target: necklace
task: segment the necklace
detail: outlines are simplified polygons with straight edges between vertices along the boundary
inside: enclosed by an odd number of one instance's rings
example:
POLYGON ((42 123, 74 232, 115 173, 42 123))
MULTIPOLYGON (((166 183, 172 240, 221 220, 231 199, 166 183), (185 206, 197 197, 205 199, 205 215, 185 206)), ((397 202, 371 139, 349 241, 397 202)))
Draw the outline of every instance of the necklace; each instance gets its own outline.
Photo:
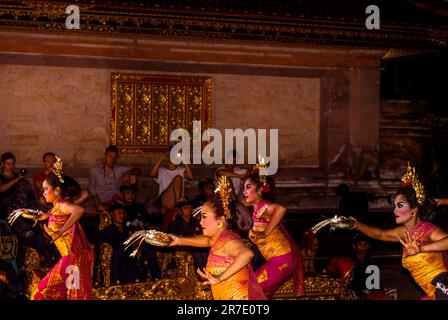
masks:
POLYGON ((264 200, 260 200, 260 202, 255 206, 254 213, 257 218, 260 218, 267 209, 268 208, 270 204, 268 201, 264 200))
POLYGON ((54 214, 52 213, 56 212, 60 211, 60 205, 66 202, 64 199, 60 199, 58 200, 54 203, 53 207, 50 212, 50 213, 54 214))

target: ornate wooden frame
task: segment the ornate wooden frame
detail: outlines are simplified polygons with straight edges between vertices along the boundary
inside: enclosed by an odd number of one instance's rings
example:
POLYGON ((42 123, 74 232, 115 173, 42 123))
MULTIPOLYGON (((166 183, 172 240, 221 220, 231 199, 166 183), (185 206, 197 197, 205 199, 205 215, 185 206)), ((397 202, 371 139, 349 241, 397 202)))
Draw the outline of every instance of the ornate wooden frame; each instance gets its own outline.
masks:
POLYGON ((131 153, 163 152, 169 150, 170 140, 170 132, 177 128, 186 128, 192 135, 192 124, 194 120, 201 121, 201 131, 205 130, 211 126, 211 77, 138 74, 118 73, 111 73, 111 115, 110 119, 111 131, 111 143, 118 146, 121 152, 131 153))

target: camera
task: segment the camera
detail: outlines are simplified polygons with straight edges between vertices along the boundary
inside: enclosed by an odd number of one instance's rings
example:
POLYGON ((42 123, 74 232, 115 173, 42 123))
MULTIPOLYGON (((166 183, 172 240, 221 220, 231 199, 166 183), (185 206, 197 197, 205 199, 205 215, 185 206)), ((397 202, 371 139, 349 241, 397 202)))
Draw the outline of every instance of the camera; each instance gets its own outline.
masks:
POLYGON ((20 176, 24 176, 23 177, 27 175, 27 169, 21 169, 20 172, 20 176))

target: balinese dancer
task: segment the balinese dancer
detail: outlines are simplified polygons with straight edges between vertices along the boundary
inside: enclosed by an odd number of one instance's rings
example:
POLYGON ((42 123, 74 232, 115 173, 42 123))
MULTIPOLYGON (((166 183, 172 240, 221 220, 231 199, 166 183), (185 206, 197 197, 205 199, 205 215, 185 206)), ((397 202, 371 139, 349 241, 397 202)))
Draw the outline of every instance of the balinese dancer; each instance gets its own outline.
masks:
POLYGON ((84 212, 83 208, 72 203, 69 198, 77 195, 82 191, 79 185, 73 178, 63 175, 61 158, 56 157, 57 161, 43 182, 44 197, 47 203, 53 203, 53 208, 47 213, 40 212, 33 220, 48 220, 48 224, 44 226, 45 231, 50 235, 60 254, 61 258, 45 277, 39 282, 33 292, 31 298, 35 300, 82 300, 91 299, 92 289, 92 279, 94 254, 81 226, 78 222, 84 212))
POLYGON ((432 251, 441 248, 437 246, 430 248, 433 243, 439 243, 447 239, 448 234, 430 222, 432 215, 432 204, 426 197, 423 185, 420 182, 415 172, 415 168, 408 164, 407 172, 402 178, 402 183, 398 191, 394 200, 394 211, 396 222, 399 226, 392 229, 384 230, 366 225, 351 217, 349 218, 354 222, 353 228, 358 230, 370 237, 376 239, 383 241, 396 242, 401 242, 403 246, 402 265, 411 272, 410 273, 419 286, 424 290, 427 295, 422 299, 434 299, 436 287, 431 283, 434 278, 440 274, 448 271, 444 262, 443 251, 432 251))
POLYGON ((253 206, 253 226, 249 233, 250 240, 256 245, 266 261, 255 273, 259 283, 267 297, 270 298, 281 285, 293 277, 293 288, 296 295, 302 295, 305 293, 303 269, 301 252, 282 224, 281 221, 285 214, 286 208, 276 203, 272 202, 275 184, 272 178, 260 174, 260 169, 263 165, 257 164, 252 173, 244 179, 243 190, 244 201, 253 206))
POLYGON ((202 270, 198 269, 198 274, 206 280, 204 284, 210 284, 214 300, 261 300, 266 298, 257 282, 250 263, 253 256, 253 252, 234 231, 248 231, 251 227, 250 213, 241 203, 230 200, 231 186, 225 178, 219 178, 219 192, 210 198, 201 208, 201 224, 203 235, 188 237, 180 237, 170 234, 172 241, 170 246, 180 246, 211 247, 207 262, 206 268, 202 270))

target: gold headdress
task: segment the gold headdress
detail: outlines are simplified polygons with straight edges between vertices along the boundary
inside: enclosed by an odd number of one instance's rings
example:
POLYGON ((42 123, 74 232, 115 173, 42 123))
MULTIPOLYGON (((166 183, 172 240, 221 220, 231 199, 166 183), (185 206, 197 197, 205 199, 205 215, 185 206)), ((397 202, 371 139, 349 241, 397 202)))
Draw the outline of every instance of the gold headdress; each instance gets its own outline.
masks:
POLYGON ((424 187, 421 183, 418 178, 418 176, 415 171, 415 167, 412 166, 410 162, 408 162, 407 170, 405 174, 403 176, 401 180, 403 181, 402 186, 411 186, 414 190, 416 194, 418 204, 422 206, 425 201, 425 197, 426 198, 425 194, 424 187))
POLYGON ((231 200, 230 193, 231 195, 232 189, 228 180, 225 176, 221 176, 218 180, 218 186, 217 190, 224 213, 226 219, 228 220, 232 219, 232 215, 229 208, 229 204, 231 200))
POLYGON ((268 192, 270 191, 270 187, 268 183, 267 184, 267 179, 265 174, 263 174, 266 167, 267 167, 264 161, 264 158, 260 157, 259 158, 259 162, 255 164, 252 170, 252 174, 254 174, 258 175, 259 179, 263 184, 262 190, 264 191, 262 192, 268 192))
POLYGON ((63 164, 61 158, 58 156, 56 156, 56 161, 53 166, 53 167, 50 171, 54 173, 58 178, 61 183, 64 183, 64 180, 62 176, 63 170, 63 164))

